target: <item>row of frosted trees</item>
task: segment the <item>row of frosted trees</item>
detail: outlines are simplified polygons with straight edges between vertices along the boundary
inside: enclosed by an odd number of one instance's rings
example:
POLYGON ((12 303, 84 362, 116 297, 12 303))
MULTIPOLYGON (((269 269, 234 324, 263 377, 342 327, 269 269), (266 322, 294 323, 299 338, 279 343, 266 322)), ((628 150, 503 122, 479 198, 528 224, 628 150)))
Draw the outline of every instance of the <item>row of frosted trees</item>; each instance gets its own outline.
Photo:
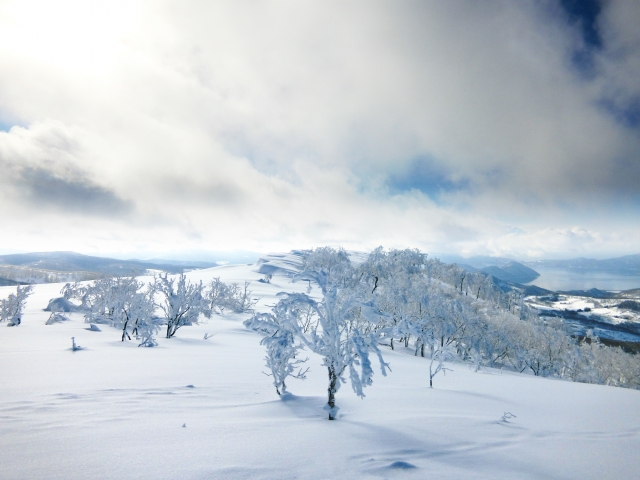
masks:
MULTIPOLYGON (((154 277, 153 282, 147 283, 132 277, 112 277, 102 278, 89 283, 67 283, 61 291, 62 297, 51 300, 47 309, 51 312, 47 325, 67 320, 65 313, 72 309, 84 313, 86 322, 93 324, 107 324, 119 330, 122 342, 134 338, 140 342, 139 346, 157 346, 156 336, 162 327, 166 329, 166 338, 172 338, 181 327, 198 323, 202 316, 210 318, 214 312, 222 313, 226 310, 241 314, 251 310, 255 303, 247 281, 242 285, 235 283, 228 284, 215 277, 208 285, 189 282, 184 274, 170 279, 167 274, 154 277)), ((0 302, 0 322, 7 322, 8 327, 20 325, 23 309, 27 299, 32 294, 32 285, 18 286, 16 292, 0 302)))
POLYGON ((410 348, 414 355, 428 358, 430 385, 437 373, 446 369, 444 362, 453 359, 469 363, 477 369, 487 366, 513 369, 521 372, 528 370, 539 376, 557 376, 577 381, 640 388, 640 363, 637 357, 616 348, 603 347, 593 336, 583 343, 571 337, 560 320, 543 318, 525 305, 521 293, 500 289, 487 274, 466 272, 458 267, 430 259, 417 250, 374 250, 364 263, 353 264, 345 251, 326 247, 306 252, 301 273, 293 281, 315 282, 321 288, 322 298, 317 300, 304 293, 282 293, 272 312, 256 314, 245 322, 245 326, 261 333, 267 352, 266 361, 278 394, 286 393, 286 377, 304 378, 302 349, 319 355, 328 374, 328 419, 336 418, 335 394, 342 384, 349 382, 357 395, 364 396, 363 389, 373 381, 372 356, 377 357, 383 376, 388 369, 380 350, 381 346, 410 348))
MULTIPOLYGON (((248 288, 250 282, 245 282, 244 286, 236 284, 227 284, 215 277, 207 286, 202 283, 190 283, 184 274, 170 279, 167 274, 155 277, 153 282, 148 284, 133 277, 103 278, 88 284, 66 284, 61 292, 65 300, 76 300, 74 307, 85 313, 85 319, 88 323, 99 324, 107 324, 121 331, 121 341, 130 340, 134 337, 140 342, 139 346, 157 346, 155 337, 161 328, 165 328, 165 338, 172 338, 181 327, 196 324, 202 316, 209 318, 216 312, 222 313, 226 309, 238 313, 249 311, 255 303, 248 288)), ((52 317, 57 314, 55 306, 51 306, 52 310, 52 317)))
MULTIPOLYGON (((504 291, 485 273, 469 273, 458 267, 429 258, 417 250, 374 250, 363 263, 354 264, 344 251, 326 247, 305 252, 301 272, 293 279, 320 286, 321 299, 302 293, 283 293, 271 312, 255 314, 245 322, 246 326, 261 333, 267 352, 266 361, 278 394, 286 393, 286 379, 305 377, 303 350, 313 352, 321 358, 328 375, 328 415, 332 420, 338 414, 334 396, 347 381, 358 395, 364 396, 364 388, 373 382, 373 359, 377 358, 383 376, 389 371, 380 348, 403 348, 427 359, 430 385, 448 360, 464 361, 478 369, 486 366, 528 371, 541 376, 558 376, 576 381, 634 388, 640 388, 640 363, 637 356, 628 354, 617 348, 603 347, 593 335, 581 342, 570 336, 561 320, 544 318, 526 306, 518 291, 504 291)), ((166 338, 172 338, 180 327, 197 323, 199 318, 228 310, 239 313, 251 311, 254 304, 248 282, 228 285, 215 278, 207 285, 190 283, 184 275, 170 278, 160 275, 150 285, 131 277, 104 278, 87 284, 68 284, 62 289, 63 299, 85 313, 86 322, 111 325, 119 330, 123 341, 136 337, 142 347, 156 345, 155 337, 162 328, 166 328, 166 338)), ((18 287, 16 292, 0 302, 0 320, 12 325, 20 325, 22 309, 31 287, 18 287)), ((52 302, 52 321, 65 318, 52 302)))

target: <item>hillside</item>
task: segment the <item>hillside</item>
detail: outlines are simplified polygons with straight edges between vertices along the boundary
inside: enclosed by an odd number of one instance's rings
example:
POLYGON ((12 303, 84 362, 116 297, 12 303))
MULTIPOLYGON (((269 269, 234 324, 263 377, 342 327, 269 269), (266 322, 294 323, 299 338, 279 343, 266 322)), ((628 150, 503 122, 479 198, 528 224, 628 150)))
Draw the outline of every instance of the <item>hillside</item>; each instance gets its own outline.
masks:
POLYGON ((83 255, 73 252, 35 252, 37 253, 16 254, 0 256, 0 282, 10 283, 48 283, 92 280, 103 276, 126 275, 143 275, 149 270, 158 270, 170 273, 178 273, 188 269, 200 268, 199 266, 185 262, 162 263, 155 261, 147 262, 135 260, 122 260, 110 258, 83 255))
MULTIPOLYGON (((383 378, 375 365, 374 384, 366 390, 366 399, 360 400, 346 384, 338 391, 339 419, 333 423, 326 420, 326 370, 315 355, 310 354, 308 380, 289 382, 290 396, 279 398, 266 375, 261 337, 241 325, 248 315, 225 313, 199 325, 182 328, 174 339, 159 338, 157 348, 138 348, 135 342, 121 342, 119 332, 103 324, 102 331, 90 331, 80 314, 71 313, 69 321, 45 326, 48 313, 42 311, 49 299, 59 295, 60 284, 36 285, 19 328, 0 327, 0 363, 4 367, 0 400, 0 462, 3 478, 47 478, 52 479, 111 478, 188 479, 211 478, 277 479, 370 478, 502 478, 539 479, 634 478, 640 466, 637 448, 640 437, 640 391, 549 379, 487 368, 476 371, 467 364, 448 363, 449 371, 435 378, 435 389, 428 388, 429 359, 414 356, 413 348, 382 349, 393 371, 383 378), (72 336, 84 350, 70 351, 72 336), (507 411, 515 417, 500 421, 507 411), (204 340, 205 332, 216 336, 204 340)), ((259 265, 235 265, 188 272, 189 280, 207 282, 216 276, 229 283, 250 280, 258 311, 268 311, 280 291, 305 292, 308 283, 290 283, 289 275, 300 262, 292 255, 265 258, 259 265), (270 284, 258 282, 264 276, 260 268, 274 274, 270 284)), ((1 287, 0 299, 16 288, 1 287)))
POLYGON ((483 272, 493 276, 497 279, 506 282, 521 284, 529 283, 539 277, 539 273, 533 269, 517 261, 499 257, 479 256, 466 258, 445 255, 440 259, 450 263, 454 263, 468 272, 483 272))
POLYGON ((516 261, 512 261, 500 267, 492 266, 483 268, 479 271, 492 275, 500 280, 507 282, 524 284, 534 280, 540 275, 536 271, 516 261))

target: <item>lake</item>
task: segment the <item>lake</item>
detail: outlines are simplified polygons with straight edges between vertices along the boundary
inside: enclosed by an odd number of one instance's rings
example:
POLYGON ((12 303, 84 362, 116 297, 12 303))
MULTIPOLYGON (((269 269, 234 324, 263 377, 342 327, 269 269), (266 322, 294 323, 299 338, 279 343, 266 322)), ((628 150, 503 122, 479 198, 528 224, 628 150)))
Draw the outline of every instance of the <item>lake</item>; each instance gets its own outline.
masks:
POLYGON ((640 275, 628 276, 616 274, 604 273, 595 273, 589 272, 583 273, 562 269, 538 267, 534 268, 541 276, 526 285, 535 285, 550 290, 587 290, 593 288, 604 290, 627 290, 636 288, 640 288, 640 275))

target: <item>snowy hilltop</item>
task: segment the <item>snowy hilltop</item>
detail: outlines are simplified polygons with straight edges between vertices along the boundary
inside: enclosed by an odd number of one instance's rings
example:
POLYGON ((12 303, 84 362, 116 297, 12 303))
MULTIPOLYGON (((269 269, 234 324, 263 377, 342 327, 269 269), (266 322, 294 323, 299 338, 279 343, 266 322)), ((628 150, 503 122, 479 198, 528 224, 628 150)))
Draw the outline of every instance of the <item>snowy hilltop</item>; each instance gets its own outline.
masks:
POLYGON ((104 278, 89 282, 0 288, 2 324, 13 328, 0 328, 0 355, 3 372, 0 406, 2 418, 0 461, 3 478, 423 478, 436 475, 441 478, 632 478, 640 465, 636 452, 640 437, 640 374, 638 357, 601 344, 592 333, 577 339, 559 318, 541 316, 517 290, 501 288, 487 273, 469 271, 429 258, 417 250, 388 251, 377 249, 369 255, 324 248, 265 256, 253 265, 228 265, 173 275, 104 278))

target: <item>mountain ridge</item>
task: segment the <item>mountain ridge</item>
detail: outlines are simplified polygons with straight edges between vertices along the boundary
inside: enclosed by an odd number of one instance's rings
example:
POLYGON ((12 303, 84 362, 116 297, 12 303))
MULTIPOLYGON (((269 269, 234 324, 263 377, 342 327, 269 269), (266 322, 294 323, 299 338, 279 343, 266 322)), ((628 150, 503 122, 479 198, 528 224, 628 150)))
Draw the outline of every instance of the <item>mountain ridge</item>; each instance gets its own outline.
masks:
POLYGON ((174 274, 181 273, 186 270, 202 268, 196 265, 187 265, 189 261, 179 265, 163 264, 133 260, 122 260, 105 257, 90 256, 68 251, 56 251, 54 252, 38 252, 4 255, 0 256, 0 283, 10 284, 23 283, 46 283, 91 280, 104 276, 116 276, 141 275, 145 274, 150 270, 159 270, 174 274))

